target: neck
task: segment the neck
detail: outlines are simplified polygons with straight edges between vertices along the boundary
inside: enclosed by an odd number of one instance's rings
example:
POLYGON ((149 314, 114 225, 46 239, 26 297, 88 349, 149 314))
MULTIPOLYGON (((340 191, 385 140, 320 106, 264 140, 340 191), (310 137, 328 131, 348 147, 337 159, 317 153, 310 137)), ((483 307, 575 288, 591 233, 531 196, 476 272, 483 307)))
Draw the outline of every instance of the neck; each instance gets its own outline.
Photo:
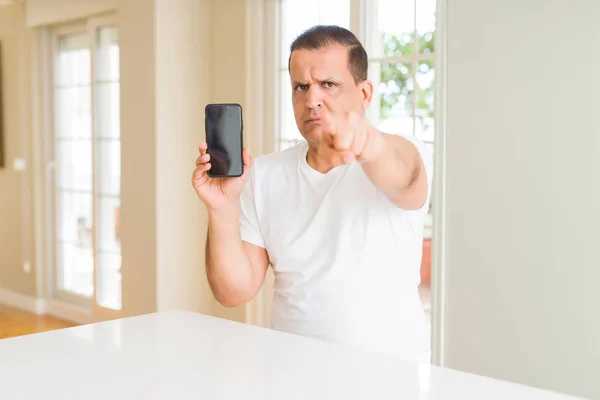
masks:
POLYGON ((309 143, 309 145, 306 160, 309 166, 320 173, 326 173, 336 167, 344 164, 342 155, 330 149, 327 149, 320 146, 314 146, 309 143))

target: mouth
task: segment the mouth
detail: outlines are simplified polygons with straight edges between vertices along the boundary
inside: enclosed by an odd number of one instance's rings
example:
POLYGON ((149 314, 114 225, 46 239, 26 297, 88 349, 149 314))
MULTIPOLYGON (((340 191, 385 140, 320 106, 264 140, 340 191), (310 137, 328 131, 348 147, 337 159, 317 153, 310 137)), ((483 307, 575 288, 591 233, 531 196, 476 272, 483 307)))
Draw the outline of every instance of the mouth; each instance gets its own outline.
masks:
POLYGON ((320 123, 321 119, 322 118, 317 117, 313 117, 305 120, 305 124, 311 125, 309 124, 315 124, 320 123))

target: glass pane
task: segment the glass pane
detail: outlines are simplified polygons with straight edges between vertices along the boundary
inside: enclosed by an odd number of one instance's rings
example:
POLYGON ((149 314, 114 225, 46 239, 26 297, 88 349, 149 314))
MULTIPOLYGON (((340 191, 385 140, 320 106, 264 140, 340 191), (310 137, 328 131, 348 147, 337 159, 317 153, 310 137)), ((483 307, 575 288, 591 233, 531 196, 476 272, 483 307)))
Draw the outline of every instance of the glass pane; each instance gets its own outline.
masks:
POLYGON ((280 103, 281 110, 280 117, 281 115, 280 128, 280 140, 302 140, 303 138, 298 129, 295 119, 292 102, 292 91, 291 84, 288 72, 286 71, 280 71, 281 77, 281 84, 280 88, 281 92, 281 105, 280 103))
POLYGON ((416 75, 417 89, 416 96, 417 94, 415 114, 416 119, 415 128, 415 135, 423 140, 430 141, 434 141, 434 74, 433 61, 422 61, 419 65, 416 75))
POLYGON ((91 247, 92 241, 92 228, 93 224, 92 215, 92 195, 88 194, 64 192, 59 192, 57 208, 58 213, 57 224, 57 237, 59 241, 66 241, 78 244, 78 246, 91 247))
POLYGON ((433 153, 434 155, 434 144, 432 143, 426 143, 426 147, 428 148, 432 155, 433 153))
POLYGON ((65 36, 58 38, 58 49, 55 61, 55 86, 89 85, 91 80, 90 57, 88 38, 87 34, 77 34, 75 35, 65 36))
POLYGON ((98 30, 97 66, 96 77, 96 81, 119 81, 119 57, 118 32, 115 27, 105 27, 98 30))
POLYGON ((97 113, 95 118, 96 132, 99 137, 120 138, 120 87, 119 83, 100 83, 96 85, 96 109, 97 113))
POLYGON ((378 0, 378 5, 376 10, 369 17, 367 21, 367 45, 369 56, 377 58, 393 56, 398 56, 410 54, 414 52, 415 8, 415 0, 378 0))
POLYGON ((98 247, 97 300, 99 305, 113 309, 121 309, 121 276, 120 272, 121 264, 120 241, 120 201, 118 198, 100 197, 98 199, 99 208, 98 229, 98 247))
POLYGON ((417 0, 416 21, 416 29, 419 37, 419 41, 418 45, 420 53, 428 54, 432 54, 434 50, 434 36, 436 20, 436 0, 417 0))
POLYGON ((67 189, 81 191, 92 191, 92 158, 91 139, 89 140, 61 140, 57 142, 56 151, 58 187, 62 189, 67 189))
POLYGON ((288 63, 290 46, 296 37, 305 30, 315 25, 321 24, 332 25, 337 25, 349 29, 350 27, 350 0, 329 0, 325 1, 313 0, 282 0, 281 5, 281 67, 287 69, 288 63))
POLYGON ((121 275, 120 271, 121 265, 121 258, 120 254, 116 254, 105 252, 98 252, 97 292, 97 301, 100 306, 116 310, 121 309, 121 275))
POLYGON ((90 87, 81 87, 61 87, 55 89, 55 108, 54 119, 56 136, 60 138, 86 138, 91 137, 91 96, 90 87))
POLYGON ((120 194, 121 173, 121 148, 119 140, 104 140, 100 141, 97 141, 97 156, 99 173, 98 174, 98 187, 99 193, 117 196, 120 194))
POLYGON ((99 251, 105 251, 120 254, 120 202, 119 198, 107 197, 98 197, 98 226, 97 247, 99 251))
POLYGON ((371 63, 369 70, 369 79, 373 81, 375 88, 372 104, 367 112, 367 116, 370 122, 386 133, 394 133, 413 134, 413 114, 412 110, 414 86, 414 81, 412 76, 410 63, 371 63))
POLYGON ((59 243, 57 255, 58 271, 58 285, 59 289, 81 296, 88 298, 92 297, 94 289, 93 274, 93 252, 91 247, 78 245, 71 243, 59 243))

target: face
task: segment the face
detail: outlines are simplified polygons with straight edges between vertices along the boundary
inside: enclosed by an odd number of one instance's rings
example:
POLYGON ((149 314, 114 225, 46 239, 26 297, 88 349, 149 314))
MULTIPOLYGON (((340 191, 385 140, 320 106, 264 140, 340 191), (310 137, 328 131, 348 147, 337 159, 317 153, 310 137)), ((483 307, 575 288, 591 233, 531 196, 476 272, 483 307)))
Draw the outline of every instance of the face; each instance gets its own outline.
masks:
POLYGON ((326 143, 328 134, 335 134, 341 118, 351 112, 361 113, 369 107, 372 94, 372 82, 364 81, 357 84, 348 67, 348 49, 341 46, 329 46, 314 50, 296 50, 292 53, 290 61, 290 75, 292 87, 292 99, 296 123, 302 135, 312 146, 320 146, 326 143))

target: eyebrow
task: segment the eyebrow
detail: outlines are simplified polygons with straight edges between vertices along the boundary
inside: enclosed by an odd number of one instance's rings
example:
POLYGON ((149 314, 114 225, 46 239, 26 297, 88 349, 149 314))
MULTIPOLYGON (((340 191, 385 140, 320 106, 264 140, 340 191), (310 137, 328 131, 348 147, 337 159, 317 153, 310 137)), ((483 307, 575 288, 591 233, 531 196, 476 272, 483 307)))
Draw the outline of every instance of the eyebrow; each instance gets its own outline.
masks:
MULTIPOLYGON (((316 80, 317 83, 331 82, 338 83, 340 82, 340 80, 333 77, 327 77, 325 78, 316 80)), ((294 86, 299 85, 308 85, 309 83, 305 81, 293 81, 292 83, 294 86)))

